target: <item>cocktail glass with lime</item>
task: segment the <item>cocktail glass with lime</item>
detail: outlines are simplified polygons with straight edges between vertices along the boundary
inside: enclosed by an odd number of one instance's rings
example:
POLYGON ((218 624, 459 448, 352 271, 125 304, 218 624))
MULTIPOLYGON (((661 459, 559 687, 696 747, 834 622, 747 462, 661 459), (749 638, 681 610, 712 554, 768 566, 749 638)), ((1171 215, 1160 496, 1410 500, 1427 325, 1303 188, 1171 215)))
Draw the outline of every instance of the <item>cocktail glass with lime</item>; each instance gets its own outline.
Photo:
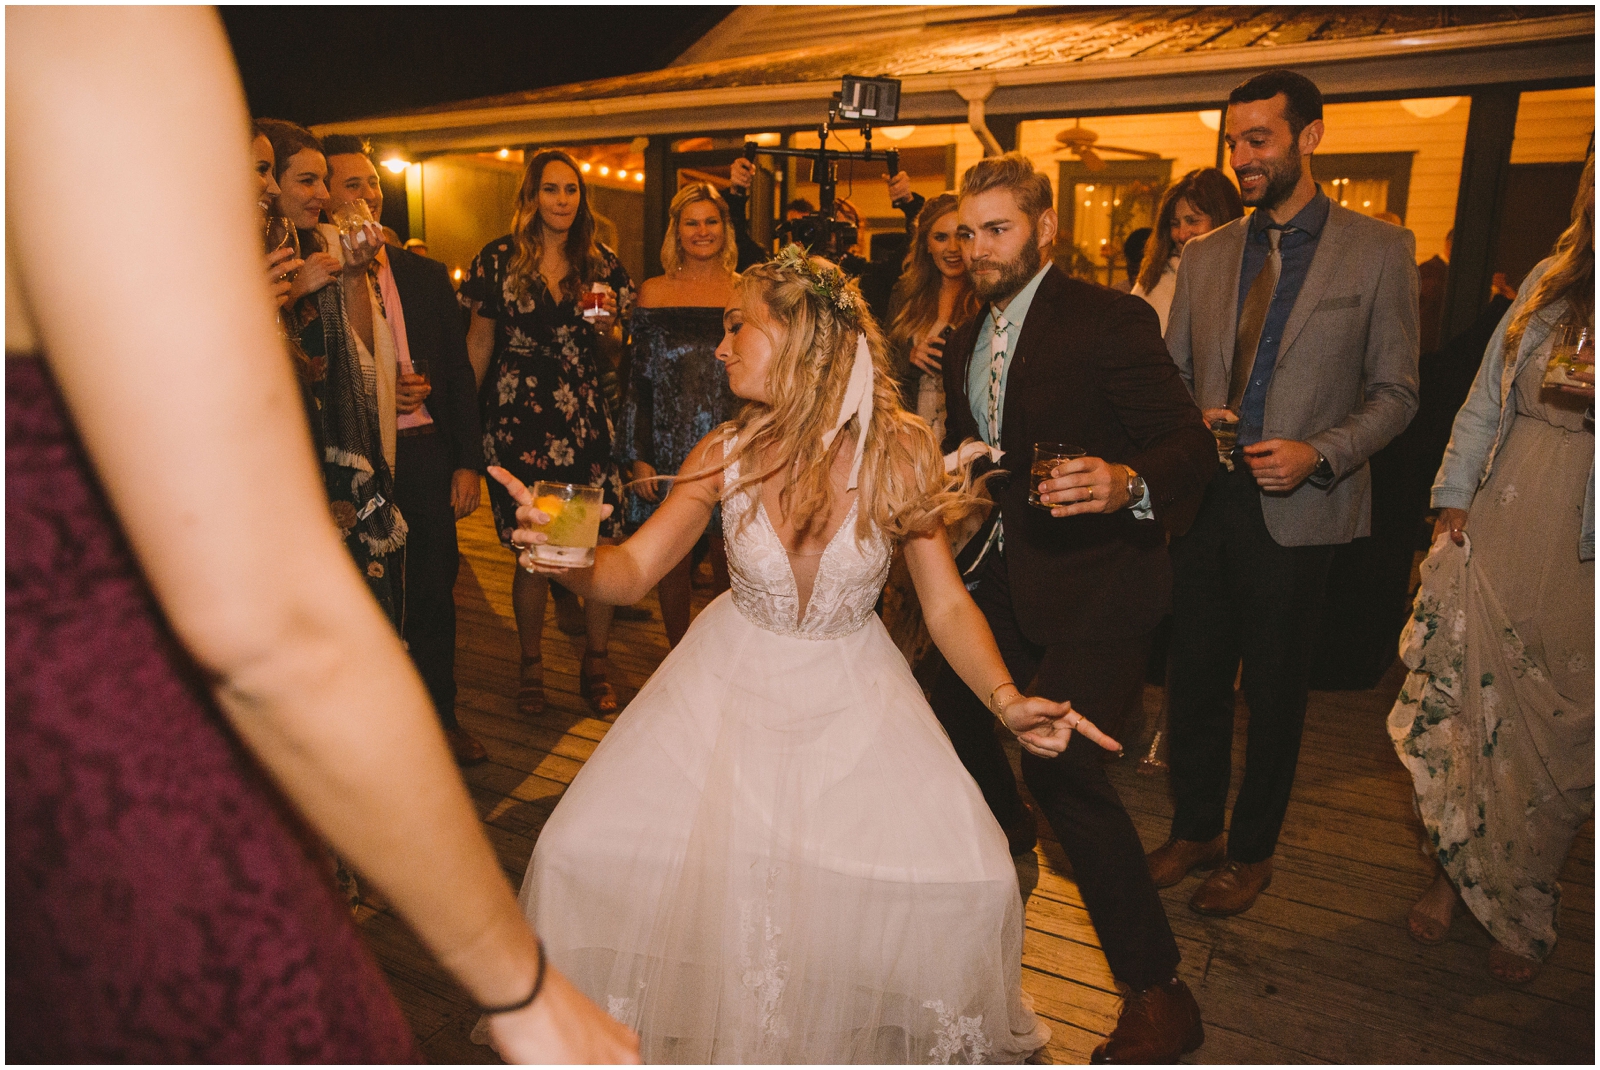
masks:
POLYGON ((533 484, 534 506, 551 518, 547 524, 532 528, 545 534, 548 541, 533 547, 535 560, 567 567, 587 567, 593 565, 603 502, 603 490, 596 487, 539 481, 533 484))

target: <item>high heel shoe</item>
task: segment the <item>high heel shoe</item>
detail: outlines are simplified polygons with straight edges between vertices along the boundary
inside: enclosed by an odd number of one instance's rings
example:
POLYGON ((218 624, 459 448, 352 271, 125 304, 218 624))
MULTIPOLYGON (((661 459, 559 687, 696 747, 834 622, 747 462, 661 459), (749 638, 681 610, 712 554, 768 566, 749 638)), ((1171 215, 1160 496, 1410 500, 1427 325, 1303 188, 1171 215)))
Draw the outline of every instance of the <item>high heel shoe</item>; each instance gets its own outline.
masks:
POLYGON ((525 716, 537 716, 543 712, 544 704, 542 665, 542 656, 529 657, 523 654, 521 661, 519 688, 517 699, 517 708, 519 713, 525 716))
POLYGON ((586 651, 583 655, 579 678, 580 693, 596 713, 603 717, 614 714, 620 709, 615 691, 606 678, 607 652, 586 651))

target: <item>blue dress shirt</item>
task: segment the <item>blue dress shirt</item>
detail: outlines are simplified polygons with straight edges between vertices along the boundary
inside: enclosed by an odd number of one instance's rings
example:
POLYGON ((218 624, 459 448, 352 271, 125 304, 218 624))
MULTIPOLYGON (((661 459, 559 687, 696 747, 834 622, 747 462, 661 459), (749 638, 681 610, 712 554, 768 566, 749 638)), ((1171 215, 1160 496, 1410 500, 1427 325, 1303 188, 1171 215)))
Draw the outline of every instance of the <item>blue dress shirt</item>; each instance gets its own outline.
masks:
POLYGON ((1256 443, 1263 439, 1265 401, 1278 356, 1284 330, 1312 262, 1332 202, 1319 188, 1309 203, 1286 224, 1275 224, 1267 212, 1259 209, 1250 216, 1241 267, 1236 318, 1241 314, 1251 285, 1265 265, 1270 250, 1266 230, 1270 227, 1283 231, 1279 244, 1282 266, 1262 330, 1250 378, 1240 406, 1239 446, 1256 443))

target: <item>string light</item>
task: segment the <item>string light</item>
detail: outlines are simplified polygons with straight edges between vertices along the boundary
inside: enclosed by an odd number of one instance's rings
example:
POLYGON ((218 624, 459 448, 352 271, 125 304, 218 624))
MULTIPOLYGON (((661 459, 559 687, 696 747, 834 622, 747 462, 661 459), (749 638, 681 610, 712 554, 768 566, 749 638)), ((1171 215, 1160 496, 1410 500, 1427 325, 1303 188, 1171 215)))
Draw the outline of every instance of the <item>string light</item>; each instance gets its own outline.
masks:
POLYGON ((584 173, 589 173, 591 169, 591 164, 587 162, 583 162, 580 166, 581 171, 584 173))
POLYGON ((497 155, 499 159, 504 160, 509 159, 510 153, 509 149, 502 148, 502 149, 498 151, 497 155))
POLYGON ((603 177, 610 175, 610 168, 605 165, 601 165, 599 169, 599 174, 603 177))
POLYGON ((645 175, 641 172, 635 172, 634 179, 636 183, 643 183, 645 179, 645 175))

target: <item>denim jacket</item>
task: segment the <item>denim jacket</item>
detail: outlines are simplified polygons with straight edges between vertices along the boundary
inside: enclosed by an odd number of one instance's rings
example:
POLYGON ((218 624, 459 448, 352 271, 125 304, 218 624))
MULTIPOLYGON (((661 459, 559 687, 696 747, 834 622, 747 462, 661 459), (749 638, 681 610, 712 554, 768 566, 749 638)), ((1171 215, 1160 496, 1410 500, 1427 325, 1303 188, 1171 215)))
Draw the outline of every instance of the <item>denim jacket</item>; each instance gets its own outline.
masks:
MULTIPOLYGON (((1499 447, 1503 443, 1516 414, 1515 384, 1518 373, 1539 349, 1564 313, 1560 304, 1542 310, 1529 319, 1513 365, 1507 367, 1503 347, 1507 327, 1524 306, 1539 280, 1551 266, 1554 258, 1547 258, 1532 269, 1522 285, 1517 299, 1504 316, 1491 339, 1467 399, 1455 419, 1449 444, 1432 488, 1431 503, 1434 508, 1469 509, 1478 489, 1489 479, 1499 447)), ((1594 560, 1595 533, 1594 474, 1592 461, 1585 495, 1578 551, 1580 561, 1594 560)))

